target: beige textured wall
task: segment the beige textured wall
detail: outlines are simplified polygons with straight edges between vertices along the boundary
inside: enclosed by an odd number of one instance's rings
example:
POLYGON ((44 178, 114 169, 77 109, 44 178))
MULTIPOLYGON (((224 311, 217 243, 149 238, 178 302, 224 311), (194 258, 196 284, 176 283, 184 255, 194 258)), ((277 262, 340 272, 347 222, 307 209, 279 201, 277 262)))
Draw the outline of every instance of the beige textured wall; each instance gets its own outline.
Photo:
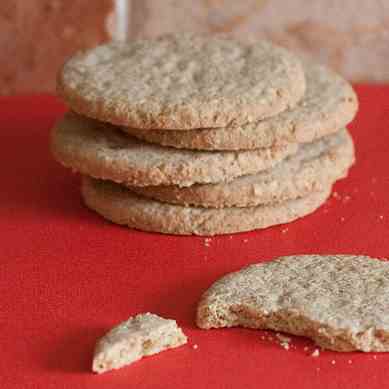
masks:
POLYGON ((232 33, 244 39, 260 38, 264 37, 297 51, 308 54, 336 69, 348 78, 357 81, 389 81, 389 0, 181 0, 129 0, 129 38, 150 37, 173 31, 222 32, 232 33))
POLYGON ((0 95, 42 92, 54 92, 56 76, 58 70, 66 58, 78 50, 92 47, 110 39, 115 28, 114 17, 115 5, 114 0, 96 0, 95 6, 91 8, 91 0, 0 0, 0 95))

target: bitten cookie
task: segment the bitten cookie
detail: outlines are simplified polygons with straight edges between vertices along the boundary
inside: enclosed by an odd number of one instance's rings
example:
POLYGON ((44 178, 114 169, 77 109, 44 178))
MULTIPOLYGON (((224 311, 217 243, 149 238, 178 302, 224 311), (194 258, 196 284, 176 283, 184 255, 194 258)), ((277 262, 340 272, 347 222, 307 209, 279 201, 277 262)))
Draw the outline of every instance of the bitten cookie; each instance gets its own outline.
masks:
POLYGON ((239 271, 225 276, 213 284, 202 297, 197 309, 197 325, 205 329, 213 328, 239 326, 280 331, 311 338, 321 347, 337 351, 389 351, 389 263, 363 256, 349 255, 303 255, 280 258, 274 261, 251 265, 239 271))
POLYGON ((177 347, 187 343, 187 338, 177 324, 175 320, 168 320, 151 313, 144 313, 130 318, 112 329, 97 342, 93 359, 92 370, 98 373, 103 373, 113 369, 117 369, 130 364, 146 356, 152 355, 168 349, 177 347))
POLYGON ((303 197, 315 191, 321 191, 331 185, 337 180, 346 176, 355 159, 353 142, 346 129, 338 133, 325 137, 310 144, 301 145, 298 152, 282 161, 272 168, 256 174, 239 177, 227 183, 211 184, 196 184, 189 187, 181 188, 177 186, 163 186, 129 187, 132 191, 146 197, 173 204, 188 205, 213 208, 234 207, 246 207, 285 201, 303 197))
POLYGON ((300 199, 287 201, 283 203, 247 208, 230 208, 218 209, 186 207, 162 203, 136 195, 126 188, 108 181, 97 180, 87 177, 83 177, 82 186, 82 194, 85 204, 90 208, 112 222, 140 230, 182 235, 210 235, 233 233, 265 228, 274 225, 290 222, 312 212, 325 202, 330 193, 330 187, 320 192, 314 193, 300 199))
POLYGON ((214 129, 201 129, 185 131, 144 130, 122 126, 122 130, 136 137, 153 143, 180 148, 206 150, 228 150, 253 149, 273 146, 277 144, 288 142, 306 143, 327 135, 345 127, 354 117, 358 108, 357 97, 350 84, 334 72, 325 67, 308 62, 304 63, 307 85, 307 89, 304 96, 295 107, 279 114, 259 121, 214 129))
POLYGON ((208 127, 218 127, 249 122, 274 115, 295 105, 305 92, 305 79, 302 67, 298 59, 286 50, 264 41, 251 44, 236 41, 225 37, 205 36, 180 33, 161 37, 153 40, 141 40, 125 42, 113 42, 76 55, 65 64, 58 77, 58 92, 75 112, 100 120, 137 128, 189 129, 208 127))
POLYGON ((296 152, 298 148, 297 144, 288 144, 271 148, 237 152, 203 152, 163 147, 146 143, 124 134, 114 126, 83 117, 70 112, 56 125, 52 132, 51 147, 55 158, 64 165, 83 174, 102 179, 108 179, 126 185, 144 186, 151 185, 170 185, 189 186, 195 183, 207 183, 229 181, 236 177, 247 174, 252 174, 269 168, 275 165, 286 157, 296 152))

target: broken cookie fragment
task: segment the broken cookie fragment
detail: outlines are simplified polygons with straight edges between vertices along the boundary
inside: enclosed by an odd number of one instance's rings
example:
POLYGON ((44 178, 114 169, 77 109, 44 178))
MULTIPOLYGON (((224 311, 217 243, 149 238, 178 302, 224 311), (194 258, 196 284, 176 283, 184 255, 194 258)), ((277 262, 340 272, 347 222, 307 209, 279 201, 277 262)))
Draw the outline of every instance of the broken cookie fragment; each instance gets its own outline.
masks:
POLYGON ((117 369, 130 364, 146 356, 152 355, 171 348, 174 348, 187 343, 187 338, 182 331, 177 325, 176 321, 163 318, 151 313, 144 313, 130 318, 112 329, 97 342, 94 355, 92 370, 97 373, 103 373, 113 369, 117 369))
POLYGON ((389 351, 389 262, 374 259, 364 256, 342 255, 304 255, 284 257, 273 261, 249 266, 237 272, 227 275, 219 280, 203 295, 197 310, 197 325, 205 329, 238 326, 279 331, 310 338, 321 347, 337 351, 389 351))

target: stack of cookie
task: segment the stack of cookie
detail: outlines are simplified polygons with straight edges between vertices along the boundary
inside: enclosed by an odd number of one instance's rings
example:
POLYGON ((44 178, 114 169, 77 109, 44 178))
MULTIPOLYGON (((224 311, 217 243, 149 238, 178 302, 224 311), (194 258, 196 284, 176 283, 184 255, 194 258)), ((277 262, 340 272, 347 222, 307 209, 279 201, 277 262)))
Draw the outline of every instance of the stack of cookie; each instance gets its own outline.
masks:
POLYGON ((113 222, 142 230, 176 234, 212 235, 252 230, 289 222, 312 212, 325 202, 335 181, 345 176, 354 160, 353 142, 345 126, 353 119, 358 107, 356 95, 348 83, 330 70, 297 57, 285 50, 266 42, 244 43, 223 37, 209 37, 190 35, 167 35, 156 40, 143 40, 125 43, 111 43, 71 58, 64 66, 58 77, 58 90, 72 110, 55 126, 52 136, 52 148, 55 158, 63 164, 83 174, 82 193, 86 205, 113 222))

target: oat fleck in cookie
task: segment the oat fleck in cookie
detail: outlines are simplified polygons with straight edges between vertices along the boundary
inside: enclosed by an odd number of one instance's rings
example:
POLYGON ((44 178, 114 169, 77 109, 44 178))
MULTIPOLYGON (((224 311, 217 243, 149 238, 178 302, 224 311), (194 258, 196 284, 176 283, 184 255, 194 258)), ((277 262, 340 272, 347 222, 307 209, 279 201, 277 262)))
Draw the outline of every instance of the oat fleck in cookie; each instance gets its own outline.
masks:
POLYGON ((345 255, 304 255, 283 257, 274 261, 252 265, 222 278, 212 285, 204 294, 198 306, 197 315, 197 325, 203 329, 239 326, 280 331, 311 338, 321 347, 337 351, 389 351, 389 263, 365 256, 345 255))
POLYGON ((295 105, 305 93, 305 79, 302 67, 298 59, 286 50, 265 41, 249 44, 224 37, 206 36, 179 33, 165 36, 156 39, 109 43, 79 54, 70 59, 64 66, 58 77, 58 91, 74 111, 99 120, 137 128, 189 129, 209 127, 218 127, 249 122, 276 114, 295 105))
POLYGON ((187 338, 174 320, 168 320, 151 313, 145 313, 130 318, 112 329, 102 338, 97 343, 94 355, 92 370, 97 373, 103 373, 113 369, 117 369, 130 364, 146 356, 152 355, 168 349, 177 347, 187 343, 187 338))

